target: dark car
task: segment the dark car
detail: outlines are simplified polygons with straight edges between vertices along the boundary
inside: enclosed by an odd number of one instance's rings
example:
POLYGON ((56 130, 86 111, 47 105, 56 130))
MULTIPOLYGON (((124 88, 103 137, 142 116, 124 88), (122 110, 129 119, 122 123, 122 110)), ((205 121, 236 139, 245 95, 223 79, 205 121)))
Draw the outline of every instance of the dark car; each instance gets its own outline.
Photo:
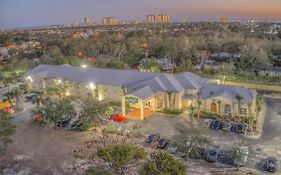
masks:
POLYGON ((242 124, 234 124, 231 126, 231 130, 232 132, 241 133, 245 133, 246 129, 246 125, 242 124))
POLYGON ((221 123, 221 121, 217 120, 213 121, 212 120, 210 127, 211 129, 215 129, 216 130, 220 129, 221 123))
POLYGON ((206 156, 206 160, 210 162, 217 162, 218 160, 218 158, 220 154, 220 150, 218 146, 214 146, 213 148, 209 150, 206 156))
POLYGON ((24 101, 28 102, 32 102, 33 98, 39 94, 34 93, 30 93, 32 94, 26 96, 25 98, 26 100, 24 101))
POLYGON ((153 135, 149 135, 146 140, 146 144, 147 143, 149 144, 155 140, 158 141, 160 140, 160 135, 158 134, 151 134, 153 135))
POLYGON ((221 126, 221 130, 226 131, 231 131, 232 124, 228 122, 223 122, 221 126))
POLYGON ((268 158, 265 163, 264 168, 265 171, 271 172, 275 172, 277 168, 277 159, 272 157, 270 158, 268 158))
POLYGON ((67 126, 69 123, 71 119, 64 119, 66 120, 59 121, 57 124, 58 127, 67 127, 67 126))
POLYGON ((79 131, 81 126, 83 123, 82 121, 78 119, 79 120, 75 120, 74 122, 71 123, 71 121, 67 127, 67 129, 75 131, 79 131))
POLYGON ((169 144, 167 140, 162 138, 158 140, 158 144, 157 148, 160 149, 165 149, 168 145, 169 144))

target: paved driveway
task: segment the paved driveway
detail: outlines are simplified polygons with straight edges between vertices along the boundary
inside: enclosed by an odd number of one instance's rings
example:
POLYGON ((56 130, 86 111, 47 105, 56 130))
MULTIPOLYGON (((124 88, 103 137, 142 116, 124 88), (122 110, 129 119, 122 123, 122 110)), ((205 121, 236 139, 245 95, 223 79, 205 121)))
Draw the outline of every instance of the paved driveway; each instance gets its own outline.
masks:
MULTIPOLYGON (((241 143, 239 142, 243 141, 247 145, 251 146, 254 152, 253 157, 249 161, 249 166, 255 168, 262 169, 263 160, 271 156, 273 156, 279 159, 279 162, 281 162, 281 99, 265 98, 265 101, 267 106, 266 115, 263 128, 263 132, 261 138, 255 140, 253 139, 248 139, 238 134, 229 132, 209 130, 209 135, 213 140, 215 144, 225 147, 231 148, 233 144, 241 143)), ((281 172, 280 168, 279 170, 280 174, 281 172)))
MULTIPOLYGON (((212 139, 214 144, 219 146, 223 148, 231 148, 234 144, 238 144, 242 141, 253 149, 253 157, 248 160, 248 166, 254 168, 262 170, 262 161, 268 157, 273 156, 279 159, 279 162, 281 162, 281 99, 266 98, 265 101, 267 106, 266 115, 264 123, 263 133, 261 138, 256 140, 252 139, 248 139, 238 134, 230 132, 220 131, 211 130, 200 124, 198 127, 205 129, 208 136, 212 139)), ((171 138, 177 134, 177 126, 186 121, 184 117, 174 116, 170 116, 162 114, 153 114, 155 115, 144 121, 137 121, 142 126, 141 129, 142 134, 146 136, 153 133, 158 133, 162 136, 169 138, 171 138)), ((279 171, 281 174, 281 167, 279 171)))

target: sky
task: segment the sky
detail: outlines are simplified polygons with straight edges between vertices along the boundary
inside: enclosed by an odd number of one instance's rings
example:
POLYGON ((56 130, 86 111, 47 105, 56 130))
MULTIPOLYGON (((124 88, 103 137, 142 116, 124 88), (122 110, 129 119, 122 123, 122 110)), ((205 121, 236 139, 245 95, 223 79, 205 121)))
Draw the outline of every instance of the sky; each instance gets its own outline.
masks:
POLYGON ((0 28, 14 28, 51 25, 60 24, 69 24, 76 20, 82 23, 84 17, 88 16, 95 22, 99 22, 103 17, 110 16, 117 17, 122 20, 130 20, 137 19, 144 20, 147 14, 157 14, 164 13, 171 16, 172 20, 177 20, 186 19, 192 21, 203 20, 201 21, 216 20, 221 16, 225 16, 232 20, 250 19, 271 20, 277 20, 281 21, 281 0, 0 0, 0 28))

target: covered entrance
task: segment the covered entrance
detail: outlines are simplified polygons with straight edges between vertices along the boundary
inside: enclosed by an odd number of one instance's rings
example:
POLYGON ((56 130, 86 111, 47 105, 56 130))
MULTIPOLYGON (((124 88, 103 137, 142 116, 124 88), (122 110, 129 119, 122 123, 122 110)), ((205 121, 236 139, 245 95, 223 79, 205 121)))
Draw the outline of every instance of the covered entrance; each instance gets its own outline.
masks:
POLYGON ((122 97, 122 115, 126 117, 126 118, 139 120, 143 120, 150 117, 152 115, 154 108, 155 104, 155 100, 154 97, 149 97, 144 99, 139 97, 132 94, 129 94, 122 97), (126 109, 127 108, 134 109, 128 112, 127 113, 126 109))

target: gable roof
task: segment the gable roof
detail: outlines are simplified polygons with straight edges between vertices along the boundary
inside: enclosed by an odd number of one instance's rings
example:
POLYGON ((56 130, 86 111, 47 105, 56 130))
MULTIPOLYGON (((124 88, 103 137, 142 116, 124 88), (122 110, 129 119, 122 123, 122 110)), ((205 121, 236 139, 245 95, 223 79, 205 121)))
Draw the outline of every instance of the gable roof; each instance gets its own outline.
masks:
POLYGON ((138 89, 147 85, 154 91, 168 91, 179 92, 185 89, 190 88, 195 88, 200 87, 200 83, 208 81, 192 73, 188 72, 184 74, 176 74, 158 73, 142 72, 130 70, 105 69, 99 68, 85 68, 75 67, 67 65, 59 65, 61 66, 53 65, 39 65, 26 74, 33 77, 48 78, 58 78, 70 81, 78 82, 83 83, 88 83, 92 82, 96 84, 102 84, 123 87, 134 90, 138 89), (184 78, 181 77, 184 76, 184 78))
POLYGON ((242 103, 248 104, 251 102, 255 95, 256 91, 254 90, 250 90, 243 87, 231 86, 222 85, 214 84, 205 84, 207 85, 200 89, 201 95, 200 95, 202 99, 209 99, 217 97, 223 97, 231 101, 237 102, 236 96, 239 95, 243 97, 242 103))
POLYGON ((82 83, 91 83, 108 85, 120 87, 126 87, 127 92, 141 98, 146 98, 150 96, 154 93, 159 91, 163 92, 168 91, 176 92, 180 92, 187 89, 197 89, 201 91, 201 98, 204 99, 219 97, 221 96, 228 99, 232 101, 237 101, 235 97, 239 95, 243 97, 242 103, 250 103, 254 97, 256 91, 247 89, 243 87, 227 86, 223 85, 211 84, 208 83, 208 79, 203 78, 195 74, 188 72, 178 74, 156 73, 142 72, 130 70, 105 69, 99 68, 83 68, 66 65, 54 66, 56 65, 39 65, 27 73, 28 76, 31 76, 36 79, 45 78, 55 78, 82 83))

